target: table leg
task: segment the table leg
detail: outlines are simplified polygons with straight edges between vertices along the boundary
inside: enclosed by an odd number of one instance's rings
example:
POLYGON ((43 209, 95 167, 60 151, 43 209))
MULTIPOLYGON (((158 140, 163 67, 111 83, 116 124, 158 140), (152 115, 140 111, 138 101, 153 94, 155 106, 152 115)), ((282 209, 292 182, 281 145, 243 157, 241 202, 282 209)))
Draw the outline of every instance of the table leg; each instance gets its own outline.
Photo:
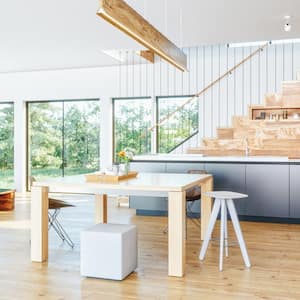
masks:
POLYGON ((31 188, 31 261, 36 262, 45 262, 48 258, 48 209, 49 205, 48 194, 48 187, 43 187, 37 186, 31 188))
POLYGON ((107 196, 106 194, 98 195, 99 194, 95 195, 95 223, 107 223, 107 196))
POLYGON ((205 235, 211 214, 212 206, 212 198, 205 195, 205 193, 213 190, 213 177, 209 177, 205 182, 201 183, 201 240, 204 240, 205 235))
POLYGON ((185 197, 185 192, 169 192, 168 197, 168 275, 173 276, 182 277, 184 274, 185 270, 185 224, 186 220, 185 211, 186 202, 185 197))

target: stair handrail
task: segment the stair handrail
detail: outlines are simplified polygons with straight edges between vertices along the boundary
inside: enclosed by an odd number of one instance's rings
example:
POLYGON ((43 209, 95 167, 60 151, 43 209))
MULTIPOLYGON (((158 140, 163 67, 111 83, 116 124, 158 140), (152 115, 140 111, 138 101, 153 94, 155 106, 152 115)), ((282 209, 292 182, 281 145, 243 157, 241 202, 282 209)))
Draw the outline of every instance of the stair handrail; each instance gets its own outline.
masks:
POLYGON ((152 131, 156 128, 161 126, 162 124, 173 116, 179 111, 183 109, 186 105, 193 101, 193 100, 198 98, 217 83, 227 76, 232 74, 233 70, 234 71, 247 61, 260 52, 262 52, 270 43, 269 41, 261 46, 256 50, 243 59, 238 63, 219 77, 213 81, 200 91, 187 100, 177 108, 158 121, 157 123, 148 129, 148 131, 152 131))

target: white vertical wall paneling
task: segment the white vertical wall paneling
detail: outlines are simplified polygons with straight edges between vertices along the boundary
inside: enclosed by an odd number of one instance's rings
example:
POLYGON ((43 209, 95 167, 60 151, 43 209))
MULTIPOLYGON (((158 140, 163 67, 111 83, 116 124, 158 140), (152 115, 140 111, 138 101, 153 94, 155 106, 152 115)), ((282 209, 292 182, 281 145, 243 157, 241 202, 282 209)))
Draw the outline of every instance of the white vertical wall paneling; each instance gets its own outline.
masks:
MULTIPOLYGON (((212 128, 211 127, 211 122, 212 114, 211 107, 212 97, 212 93, 211 89, 207 91, 206 91, 204 97, 205 95, 204 106, 205 104, 204 111, 205 116, 204 123, 205 121, 204 126, 204 136, 207 137, 211 137, 212 128)), ((205 49, 205 59, 204 57, 205 73, 204 86, 206 86, 212 81, 212 77, 211 60, 212 62, 211 48, 210 46, 206 46, 205 49)))
POLYGON ((294 79, 296 79, 296 73, 299 72, 300 72, 300 43, 296 43, 298 44, 294 44, 293 58, 294 66, 294 77, 295 75, 294 79))
MULTIPOLYGON (((216 132, 216 128, 220 127, 219 118, 219 109, 220 111, 219 104, 219 85, 218 83, 212 87, 212 126, 211 130, 212 132, 212 136, 215 136, 216 132)), ((217 45, 212 47, 212 76, 213 80, 215 80, 220 77, 219 76, 219 63, 220 59, 219 54, 219 46, 217 45)))
POLYGON ((260 96, 261 102, 263 105, 264 101, 264 97, 266 93, 267 89, 267 59, 266 61, 267 53, 267 49, 265 48, 264 50, 260 52, 260 71, 259 69, 260 75, 260 96))
POLYGON ((276 45, 276 91, 281 91, 281 83, 284 79, 284 49, 283 44, 280 44, 276 45))
POLYGON ((275 85, 276 79, 276 74, 275 55, 276 49, 275 45, 271 44, 272 45, 269 45, 267 50, 268 52, 267 68, 268 80, 268 84, 267 89, 268 87, 267 93, 271 93, 276 91, 276 83, 275 85))
POLYGON ((195 67, 196 65, 197 51, 197 47, 194 47, 190 49, 189 69, 190 70, 189 91, 189 95, 193 95, 197 93, 198 93, 197 86, 196 78, 197 68, 195 67))
MULTIPOLYGON (((246 115, 248 112, 248 108, 251 102, 251 66, 250 59, 243 64, 244 70, 244 93, 243 97, 244 101, 244 111, 246 115)), ((244 51, 245 58, 250 55, 250 47, 246 47, 245 46, 244 51)))
MULTIPOLYGON (((202 95, 200 99, 201 101, 201 113, 202 111, 201 120, 201 130, 202 134, 201 137, 205 137, 206 121, 207 117, 206 116, 205 110, 207 105, 206 103, 206 99, 208 98, 206 95, 206 93, 202 93, 202 95)), ((204 45, 202 48, 202 71, 202 91, 205 87, 206 79, 206 62, 205 64, 206 58, 206 48, 204 45)))
MULTIPOLYGON (((220 127, 226 127, 227 125, 227 113, 228 115, 227 108, 227 78, 225 78, 220 81, 220 127)), ((223 75, 228 70, 227 67, 227 53, 228 49, 226 45, 222 45, 221 47, 220 45, 220 74, 223 75)))
MULTIPOLYGON (((204 47, 197 47, 197 53, 198 51, 197 59, 197 63, 196 65, 198 69, 197 77, 198 79, 197 89, 198 91, 197 93, 201 91, 203 89, 204 83, 204 79, 203 75, 204 75, 203 69, 204 71, 204 66, 203 53, 204 47)), ((204 114, 204 96, 202 95, 198 98, 199 104, 199 122, 198 129, 199 133, 198 136, 198 145, 200 145, 202 140, 202 138, 204 135, 204 129, 203 124, 204 124, 203 120, 204 114)))
MULTIPOLYGON (((183 95, 185 95, 189 94, 189 76, 190 78, 189 73, 191 72, 182 72, 182 87, 183 95)), ((183 48, 183 50, 187 57, 187 66, 189 66, 189 57, 188 48, 183 48)))
MULTIPOLYGON (((235 95, 234 72, 228 76, 228 89, 227 93, 228 97, 228 105, 227 122, 226 126, 231 126, 231 121, 232 117, 234 114, 234 110, 235 98, 234 100, 235 95)), ((234 62, 235 57, 234 53, 236 50, 236 48, 228 48, 228 69, 231 69, 235 64, 235 60, 234 62)))
MULTIPOLYGON (((243 96, 243 65, 236 70, 234 74, 235 88, 235 115, 243 115, 243 105, 244 101, 243 96)), ((243 48, 241 47, 237 48, 236 49, 236 60, 235 64, 236 64, 243 60, 243 48)))
POLYGON ((167 96, 171 95, 170 94, 170 86, 169 73, 170 75, 169 68, 169 64, 164 61, 163 60, 162 71, 162 95, 167 96))
POLYGON ((294 73, 293 70, 293 44, 286 44, 284 48, 284 58, 283 56, 284 62, 284 80, 287 81, 293 80, 294 73))
MULTIPOLYGON (((256 55, 251 59, 250 63, 251 65, 251 87, 250 85, 251 93, 251 98, 250 100, 251 104, 258 104, 260 103, 259 90, 259 57, 260 56, 256 55)), ((252 47, 251 53, 252 52, 253 52, 258 48, 256 47, 252 47)))

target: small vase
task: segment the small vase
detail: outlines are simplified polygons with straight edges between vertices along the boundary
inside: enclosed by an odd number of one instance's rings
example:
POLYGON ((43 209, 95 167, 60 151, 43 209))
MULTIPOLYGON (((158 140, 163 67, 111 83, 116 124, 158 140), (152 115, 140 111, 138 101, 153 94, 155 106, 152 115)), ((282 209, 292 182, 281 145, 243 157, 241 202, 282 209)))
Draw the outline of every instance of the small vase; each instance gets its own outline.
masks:
POLYGON ((124 171, 125 175, 128 175, 130 171, 130 163, 129 162, 125 162, 124 167, 124 171))
POLYGON ((129 171, 130 171, 130 167, 129 162, 125 162, 121 164, 120 163, 119 174, 124 175, 128 175, 129 171))

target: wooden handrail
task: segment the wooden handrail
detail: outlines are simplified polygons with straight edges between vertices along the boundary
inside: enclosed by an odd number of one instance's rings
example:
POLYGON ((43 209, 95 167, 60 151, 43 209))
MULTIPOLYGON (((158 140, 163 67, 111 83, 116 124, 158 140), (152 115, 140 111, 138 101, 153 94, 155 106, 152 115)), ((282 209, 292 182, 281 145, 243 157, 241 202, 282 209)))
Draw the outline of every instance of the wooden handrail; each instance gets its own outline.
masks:
POLYGON ((187 100, 181 105, 163 118, 159 120, 159 122, 155 124, 155 125, 148 129, 149 131, 153 131, 155 128, 160 126, 166 121, 176 114, 177 112, 181 110, 188 104, 193 100, 198 98, 217 83, 227 76, 232 74, 233 70, 234 71, 243 64, 257 54, 262 51, 269 45, 269 42, 259 47, 258 49, 242 60, 240 62, 230 69, 225 73, 215 80, 213 81, 209 84, 203 89, 199 92, 187 100))

